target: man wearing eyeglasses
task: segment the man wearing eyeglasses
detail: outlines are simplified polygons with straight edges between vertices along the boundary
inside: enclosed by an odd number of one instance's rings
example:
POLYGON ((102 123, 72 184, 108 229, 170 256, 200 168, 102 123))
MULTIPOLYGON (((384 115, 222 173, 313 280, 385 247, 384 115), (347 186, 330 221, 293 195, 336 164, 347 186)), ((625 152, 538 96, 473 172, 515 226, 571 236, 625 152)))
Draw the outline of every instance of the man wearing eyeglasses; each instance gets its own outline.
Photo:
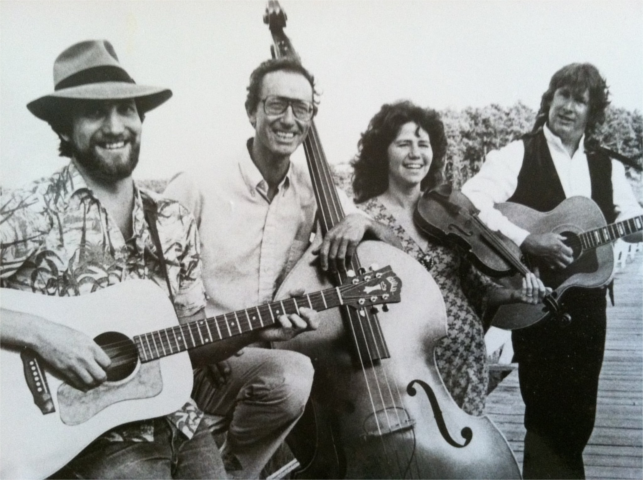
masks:
MULTIPOLYGON (((251 73, 245 107, 255 134, 234 159, 234 167, 227 173, 219 171, 210 176, 200 172, 198 179, 182 173, 173 178, 164 193, 177 200, 193 211, 200 231, 204 281, 209 303, 209 313, 221 313, 241 309, 271 300, 283 279, 308 248, 315 225, 316 204, 308 171, 304 166, 291 162, 290 157, 305 139, 317 110, 314 100, 314 78, 297 60, 285 58, 265 61, 251 73)), ((222 417, 222 424, 228 428, 223 454, 228 473, 235 478, 257 478, 261 470, 302 414, 311 388, 313 371, 309 358, 294 352, 247 347, 240 355, 230 357, 227 361, 196 372, 195 400, 204 411, 222 417)), ((341 269, 365 234, 393 243, 395 238, 386 228, 357 211, 352 202, 339 192, 346 216, 326 237, 317 250, 322 270, 341 269)), ((293 326, 293 336, 307 330, 303 321, 301 327, 293 326)))

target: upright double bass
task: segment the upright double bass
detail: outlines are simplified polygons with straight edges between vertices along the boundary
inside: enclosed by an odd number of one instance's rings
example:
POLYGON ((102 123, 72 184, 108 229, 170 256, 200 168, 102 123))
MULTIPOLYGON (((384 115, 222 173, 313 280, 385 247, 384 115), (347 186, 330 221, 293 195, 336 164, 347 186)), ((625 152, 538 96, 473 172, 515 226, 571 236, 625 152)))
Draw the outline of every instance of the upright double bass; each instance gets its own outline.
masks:
MULTIPOLYGON (((440 377, 434 359, 435 346, 446 333, 446 314, 443 300, 435 281, 421 265, 403 252, 381 242, 367 241, 360 244, 348 270, 363 271, 363 265, 390 264, 402 280, 404 287, 402 302, 391 306, 384 312, 346 307, 340 312, 322 312, 319 330, 276 345, 280 348, 298 351, 310 357, 316 371, 311 399, 305 415, 287 440, 302 467, 297 476, 301 478, 521 478, 518 465, 505 439, 488 418, 471 416, 463 412, 451 398, 440 377)), ((318 219, 324 235, 344 217, 316 128, 313 123, 304 144, 305 152, 318 207, 318 219)), ((288 275, 277 293, 275 298, 285 298, 291 289, 303 287, 310 290, 328 287, 332 281, 346 281, 347 272, 331 280, 311 264, 314 258, 311 247, 288 275)), ((269 24, 273 39, 272 54, 277 57, 296 55, 284 31, 286 17, 276 1, 270 1, 264 21, 269 24)))

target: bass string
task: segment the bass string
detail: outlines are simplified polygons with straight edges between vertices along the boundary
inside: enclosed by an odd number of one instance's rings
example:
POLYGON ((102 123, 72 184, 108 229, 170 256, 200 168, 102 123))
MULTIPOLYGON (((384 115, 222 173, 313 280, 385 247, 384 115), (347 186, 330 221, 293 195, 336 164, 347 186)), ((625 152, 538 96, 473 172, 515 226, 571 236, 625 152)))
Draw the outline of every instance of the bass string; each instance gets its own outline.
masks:
MULTIPOLYGON (((347 309, 350 319, 349 323, 367 389, 373 412, 373 418, 377 427, 384 451, 388 454, 377 412, 383 410, 390 432, 394 427, 394 423, 390 417, 385 396, 389 398, 397 419, 397 425, 401 425, 403 420, 400 416, 400 409, 403 405, 402 396, 396 383, 392 386, 387 374, 386 369, 376 365, 367 368, 354 325, 358 324, 363 337, 369 335, 374 338, 379 337, 372 342, 377 350, 378 358, 382 358, 379 345, 385 345, 384 336, 377 318, 371 318, 368 310, 364 309, 368 332, 364 328, 364 322, 359 320, 359 313, 355 310, 347 309), (374 378, 369 380, 369 371, 374 378), (377 397, 374 396, 373 390, 377 390, 377 397), (381 409, 376 405, 378 398, 381 409)), ((336 193, 330 170, 324 156, 314 123, 313 123, 304 144, 306 150, 309 168, 314 184, 319 186, 318 202, 321 213, 322 230, 326 233, 344 216, 343 210, 336 193), (326 199, 320 198, 323 194, 326 199)), ((404 469, 403 479, 413 463, 418 469, 414 446, 409 456, 408 464, 404 469)), ((351 267, 357 272, 361 267, 358 258, 355 254, 351 260, 351 267)), ((413 429, 405 429, 404 434, 410 436, 415 446, 415 437, 413 429)), ((368 342, 365 343, 366 355, 371 358, 368 342)), ((345 275, 338 271, 341 282, 346 280, 345 275)))
MULTIPOLYGON (((311 121, 311 129, 304 143, 310 174, 313 181, 317 180, 318 189, 314 189, 321 215, 320 221, 325 232, 329 231, 332 224, 331 212, 327 210, 327 205, 320 196, 326 194, 327 198, 333 199, 333 207, 336 222, 343 217, 343 211, 338 201, 330 173, 328 171, 328 166, 323 157, 318 156, 323 153, 316 131, 315 124, 311 121), (320 173, 311 162, 313 156, 323 159, 322 171, 325 166, 326 181, 322 182, 320 173), (324 192, 324 186, 331 191, 324 192)), ((353 339, 357 347, 360 363, 366 383, 369 396, 373 411, 373 417, 377 423, 380 433, 379 421, 369 381, 366 367, 357 341, 356 332, 352 331, 353 339)), ((277 41, 275 32, 272 32, 273 46, 273 56, 279 58, 290 53, 282 51, 282 47, 290 50, 292 55, 296 55, 294 49, 285 35, 281 42, 277 41)), ((393 397, 391 398, 393 405, 402 405, 401 394, 397 391, 397 401, 393 397)), ((371 331, 371 335, 379 335, 380 340, 384 340, 379 324, 377 324, 377 333, 371 331)), ((358 272, 360 267, 358 259, 354 258, 351 266, 358 272)), ((409 460, 408 466, 402 472, 401 478, 405 477, 413 460, 409 460)), ((385 369, 380 369, 384 371, 384 382, 389 385, 388 389, 391 393, 390 383, 386 375, 385 369)), ((372 323, 368 310, 366 316, 370 330, 372 323)), ((387 407, 380 390, 380 405, 387 407)), ((349 308, 345 308, 351 318, 355 313, 349 308)), ((380 437, 385 453, 386 447, 383 437, 380 437)), ((414 459, 414 447, 409 458, 414 459)), ((379 370, 374 364, 370 371, 379 370)), ((362 331, 364 322, 358 322, 362 331)), ((349 321, 352 329, 354 321, 349 321)), ((413 436, 413 444, 415 444, 415 437, 413 436)), ((387 419, 390 423, 387 411, 387 419)), ((376 380, 378 384, 376 371, 376 380)), ((366 346, 368 351, 368 343, 366 346)), ((375 345, 378 345, 376 340, 375 345)))

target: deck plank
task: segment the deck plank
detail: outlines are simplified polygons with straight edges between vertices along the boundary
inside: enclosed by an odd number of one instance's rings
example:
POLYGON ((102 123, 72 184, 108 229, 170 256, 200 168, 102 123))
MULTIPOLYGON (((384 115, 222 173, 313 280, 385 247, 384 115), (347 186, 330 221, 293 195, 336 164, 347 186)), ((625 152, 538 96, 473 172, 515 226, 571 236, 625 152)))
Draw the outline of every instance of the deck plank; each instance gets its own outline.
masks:
MULTIPOLYGON (((594 430, 584 454, 587 479, 643 479, 643 260, 643 253, 639 252, 632 262, 628 263, 623 270, 616 274, 615 287, 616 306, 607 306, 608 326, 604 361, 600 379, 596 422, 594 430)), ((523 424, 524 408, 519 388, 517 371, 513 370, 487 398, 486 414, 498 427, 510 444, 518 461, 522 465, 525 429, 523 424)))

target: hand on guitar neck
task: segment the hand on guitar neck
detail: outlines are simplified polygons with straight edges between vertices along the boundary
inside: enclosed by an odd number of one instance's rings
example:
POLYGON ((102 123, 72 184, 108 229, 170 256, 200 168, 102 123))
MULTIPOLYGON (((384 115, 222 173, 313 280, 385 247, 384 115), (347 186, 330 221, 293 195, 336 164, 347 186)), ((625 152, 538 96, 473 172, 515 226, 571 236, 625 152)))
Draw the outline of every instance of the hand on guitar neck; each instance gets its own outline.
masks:
POLYGON ((549 233, 533 234, 528 235, 521 246, 522 250, 529 254, 539 258, 549 267, 563 269, 569 265, 574 261, 574 251, 565 242, 565 237, 557 233, 547 232, 549 233))
POLYGON ((62 376, 64 380, 79 390, 86 391, 99 385, 107 380, 106 368, 111 364, 110 358, 94 340, 85 334, 79 331, 34 315, 9 310, 2 308, 2 333, 0 338, 2 343, 27 346, 35 352, 62 376))

